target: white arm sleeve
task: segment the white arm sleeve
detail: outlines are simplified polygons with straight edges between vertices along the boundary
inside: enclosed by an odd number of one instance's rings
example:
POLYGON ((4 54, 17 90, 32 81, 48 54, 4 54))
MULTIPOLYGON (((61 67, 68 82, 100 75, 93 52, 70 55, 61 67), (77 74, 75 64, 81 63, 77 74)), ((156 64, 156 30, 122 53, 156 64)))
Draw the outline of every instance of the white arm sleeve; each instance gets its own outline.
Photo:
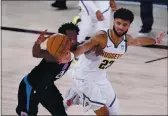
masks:
POLYGON ((95 13, 99 10, 95 4, 94 5, 93 1, 90 1, 82 0, 80 1, 83 8, 87 11, 88 15, 92 15, 92 16, 96 14, 95 13), (95 14, 93 14, 93 13, 94 13, 95 14))

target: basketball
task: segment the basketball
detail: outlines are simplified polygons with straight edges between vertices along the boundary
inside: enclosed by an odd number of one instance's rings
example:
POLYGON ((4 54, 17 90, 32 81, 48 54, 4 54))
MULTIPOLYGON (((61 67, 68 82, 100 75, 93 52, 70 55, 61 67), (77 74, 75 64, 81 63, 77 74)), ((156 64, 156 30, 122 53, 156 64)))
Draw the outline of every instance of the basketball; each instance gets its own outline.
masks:
POLYGON ((47 41, 47 49, 49 53, 56 57, 63 55, 68 51, 66 50, 70 50, 71 44, 71 42, 68 38, 68 37, 62 34, 56 34, 51 36, 50 36, 47 41))

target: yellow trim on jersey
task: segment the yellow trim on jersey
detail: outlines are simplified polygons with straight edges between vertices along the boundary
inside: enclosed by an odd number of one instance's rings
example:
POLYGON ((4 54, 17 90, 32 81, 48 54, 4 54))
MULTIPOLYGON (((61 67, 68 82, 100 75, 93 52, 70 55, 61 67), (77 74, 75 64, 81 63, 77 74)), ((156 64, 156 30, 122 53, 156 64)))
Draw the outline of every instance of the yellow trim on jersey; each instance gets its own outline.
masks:
POLYGON ((75 16, 73 19, 73 24, 76 25, 80 19, 80 17, 79 16, 75 16))

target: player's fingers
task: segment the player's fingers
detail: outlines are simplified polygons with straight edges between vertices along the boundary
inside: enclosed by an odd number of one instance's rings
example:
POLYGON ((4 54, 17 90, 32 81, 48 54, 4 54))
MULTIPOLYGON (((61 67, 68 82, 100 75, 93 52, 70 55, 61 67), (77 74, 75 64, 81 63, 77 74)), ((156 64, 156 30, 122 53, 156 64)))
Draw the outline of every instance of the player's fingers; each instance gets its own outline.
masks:
POLYGON ((46 39, 50 38, 51 35, 47 36, 44 38, 46 39))
POLYGON ((40 35, 40 36, 44 36, 48 29, 47 29, 43 31, 42 31, 40 35))
POLYGON ((102 19, 99 17, 96 18, 100 21, 102 19))
POLYGON ((161 33, 160 37, 161 35, 161 37, 165 36, 166 32, 164 31, 165 32, 161 33))
POLYGON ((48 29, 46 29, 46 30, 41 33, 45 34, 46 33, 48 29))
POLYGON ((105 20, 104 19, 103 15, 101 18, 101 21, 105 20))
POLYGON ((49 35, 49 36, 46 37, 48 38, 52 36, 53 35, 49 35))
POLYGON ((68 50, 66 53, 66 56, 64 57, 68 58, 70 55, 70 54, 68 50))
POLYGON ((62 64, 62 62, 60 61, 58 61, 58 64, 62 64))
POLYGON ((61 64, 69 62, 66 60, 59 60, 58 63, 61 64))
POLYGON ((101 21, 104 20, 104 17, 102 13, 101 12, 100 19, 101 21))
POLYGON ((69 62, 71 59, 71 55, 69 50, 68 52, 65 59, 65 63, 69 62))
POLYGON ((47 29, 44 31, 42 31, 38 38, 40 38, 44 37, 44 36, 47 31, 47 29))
POLYGON ((164 37, 166 32, 165 31, 161 33, 157 38, 158 41, 160 42, 163 38, 164 37))
POLYGON ((104 20, 102 19, 104 18, 102 13, 101 12, 97 15, 97 19, 100 21, 104 20))
POLYGON ((60 58, 58 59, 57 60, 59 64, 66 63, 67 63, 71 60, 70 51, 68 50, 66 54, 65 56, 65 54, 58 57, 60 58))
POLYGON ((97 20, 102 21, 105 19, 103 17, 98 17, 100 18, 97 20))
POLYGON ((57 60, 59 64, 61 64, 65 62, 65 57, 61 56, 60 56, 58 60, 57 60))
POLYGON ((160 33, 159 37, 163 37, 164 36, 166 32, 165 31, 161 33, 160 33))
POLYGON ((60 58, 58 59, 57 60, 58 64, 62 64, 62 62, 63 62, 61 58, 60 58))

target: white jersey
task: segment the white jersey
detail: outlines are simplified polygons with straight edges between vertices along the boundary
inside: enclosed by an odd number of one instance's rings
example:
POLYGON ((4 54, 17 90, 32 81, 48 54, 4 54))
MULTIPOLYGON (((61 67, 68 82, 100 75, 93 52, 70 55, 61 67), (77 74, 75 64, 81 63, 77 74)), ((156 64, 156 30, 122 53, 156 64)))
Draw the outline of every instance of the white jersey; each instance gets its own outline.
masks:
POLYGON ((103 1, 97 0, 81 0, 79 1, 79 5, 81 8, 81 12, 79 14, 81 21, 78 25, 79 29, 80 29, 78 37, 78 42, 86 41, 84 40, 86 39, 84 38, 93 36, 96 32, 105 28, 111 28, 112 22, 113 13, 111 9, 109 0, 101 0, 103 1), (97 18, 96 13, 99 9, 102 12, 104 19, 103 21, 99 21, 97 18))
POLYGON ((109 0, 103 1, 105 0, 101 1, 93 0, 88 1, 84 0, 80 0, 79 2, 79 6, 80 6, 82 11, 83 11, 87 14, 93 17, 94 16, 95 16, 96 11, 99 10, 103 13, 107 11, 108 9, 109 11, 110 5, 109 0))
POLYGON ((125 53, 127 48, 127 44, 125 35, 123 36, 123 40, 116 46, 112 40, 111 37, 110 33, 110 29, 109 28, 106 32, 108 36, 107 44, 105 48, 102 50, 104 51, 103 56, 97 56, 94 53, 94 51, 87 54, 82 54, 79 58, 79 60, 76 66, 75 72, 76 78, 85 79, 87 79, 87 75, 89 74, 88 80, 90 78, 98 80, 103 78, 105 77, 106 79, 106 69, 111 66, 114 62, 115 61, 125 53), (80 76, 80 75, 84 75, 85 76, 80 76))

